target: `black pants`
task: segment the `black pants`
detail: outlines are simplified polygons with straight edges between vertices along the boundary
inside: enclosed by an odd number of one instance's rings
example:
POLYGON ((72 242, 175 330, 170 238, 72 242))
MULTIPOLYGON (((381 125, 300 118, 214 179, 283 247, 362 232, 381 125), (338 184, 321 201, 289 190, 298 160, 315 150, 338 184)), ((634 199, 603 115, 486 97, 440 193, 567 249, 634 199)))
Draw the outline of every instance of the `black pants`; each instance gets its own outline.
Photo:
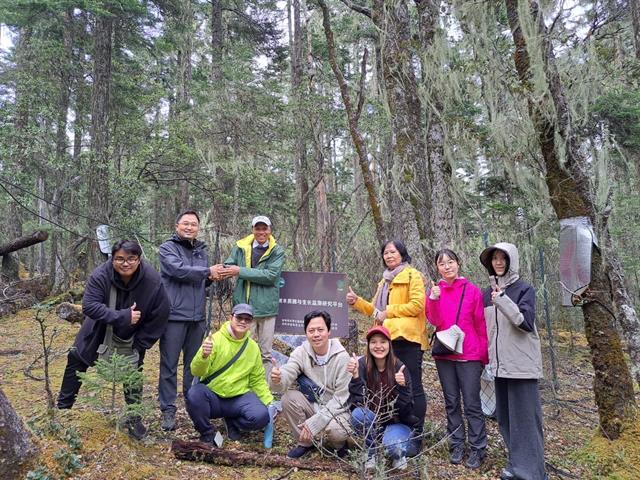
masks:
MULTIPOLYGON (((85 372, 89 367, 77 354, 75 349, 71 349, 68 354, 68 358, 60 390, 57 401, 57 408, 62 409, 68 409, 72 407, 75 402, 78 393, 81 386, 81 382, 76 374, 79 372, 85 372)), ((143 386, 141 383, 124 385, 124 394, 125 402, 130 405, 141 402, 142 398, 143 386)), ((139 352, 138 366, 141 371, 143 365, 145 350, 139 352)))
POLYGON ((413 392, 414 408, 414 414, 420 421, 419 432, 414 432, 417 434, 422 434, 425 416, 426 416, 426 400, 422 380, 422 366, 423 352, 420 344, 404 340, 393 340, 392 345, 394 353, 399 360, 405 365, 411 378, 413 392))
POLYGON ((508 450, 508 462, 507 467, 515 476, 519 480, 542 480, 546 478, 544 459, 543 420, 537 379, 525 379, 495 378, 496 398, 496 412, 499 428, 508 450))
POLYGON ((455 361, 439 359, 435 361, 444 397, 447 416, 447 432, 449 436, 449 445, 451 450, 460 446, 464 446, 466 437, 465 427, 462 414, 462 399, 468 430, 468 445, 473 450, 482 451, 486 449, 487 443, 487 438, 484 415, 482 411, 480 396, 480 377, 483 370, 483 366, 480 361, 455 361))

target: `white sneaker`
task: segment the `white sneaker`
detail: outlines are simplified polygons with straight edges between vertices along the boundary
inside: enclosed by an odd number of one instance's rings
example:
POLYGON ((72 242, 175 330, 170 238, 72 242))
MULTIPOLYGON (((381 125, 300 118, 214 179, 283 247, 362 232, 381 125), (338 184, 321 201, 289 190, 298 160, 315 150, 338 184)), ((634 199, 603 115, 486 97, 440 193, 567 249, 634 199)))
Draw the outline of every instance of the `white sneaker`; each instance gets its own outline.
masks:
POLYGON ((393 460, 392 464, 392 468, 394 469, 401 470, 405 470, 407 467, 407 461, 405 456, 393 460))
POLYGON ((375 470, 377 461, 375 455, 373 455, 368 457, 365 464, 365 470, 368 471, 375 470))

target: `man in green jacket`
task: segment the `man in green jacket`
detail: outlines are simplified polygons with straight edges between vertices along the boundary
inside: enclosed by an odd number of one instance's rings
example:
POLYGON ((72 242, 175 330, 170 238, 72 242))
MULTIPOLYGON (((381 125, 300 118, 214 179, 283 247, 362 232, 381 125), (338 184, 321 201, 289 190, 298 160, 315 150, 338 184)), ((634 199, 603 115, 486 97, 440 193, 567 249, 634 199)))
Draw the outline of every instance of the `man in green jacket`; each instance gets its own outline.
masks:
POLYGON ((231 253, 223 265, 214 266, 215 273, 214 278, 219 279, 237 277, 233 295, 233 304, 247 303, 253 307, 255 321, 252 330, 256 335, 261 352, 263 364, 268 376, 271 369, 271 355, 275 326, 275 321, 279 306, 279 282, 285 256, 284 250, 276 241, 272 234, 272 224, 269 218, 263 215, 252 218, 252 234, 237 241, 231 253))
POLYGON ((242 432, 262 429, 270 422, 270 416, 267 406, 274 400, 267 383, 258 345, 251 337, 250 330, 253 319, 253 310, 249 304, 238 304, 233 307, 231 320, 224 323, 217 332, 208 336, 191 362, 191 371, 194 376, 199 377, 202 383, 195 384, 188 390, 186 399, 187 410, 202 441, 212 443, 214 438, 214 429, 210 422, 211 418, 223 418, 229 439, 239 440, 242 432))

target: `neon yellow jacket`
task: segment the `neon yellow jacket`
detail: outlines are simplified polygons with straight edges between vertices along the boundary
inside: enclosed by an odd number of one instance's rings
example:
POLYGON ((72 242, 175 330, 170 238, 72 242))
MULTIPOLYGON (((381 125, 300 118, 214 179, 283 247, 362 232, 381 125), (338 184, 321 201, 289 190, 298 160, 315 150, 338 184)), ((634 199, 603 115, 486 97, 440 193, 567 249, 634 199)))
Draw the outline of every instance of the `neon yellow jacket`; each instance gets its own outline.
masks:
MULTIPOLYGON (((261 358, 259 347, 253 339, 249 338, 247 347, 237 360, 224 372, 210 382, 207 387, 222 398, 236 397, 252 390, 264 404, 268 405, 274 400, 266 380, 265 373, 261 358)), ((192 374, 203 379, 223 367, 235 354, 241 347, 247 336, 252 335, 249 330, 242 339, 235 339, 228 331, 229 322, 225 322, 217 332, 213 334, 213 348, 211 353, 206 359, 202 355, 202 345, 190 364, 192 374)))
MULTIPOLYGON (((425 289, 421 273, 409 265, 393 279, 389 288, 389 296, 387 310, 387 317, 384 322, 384 326, 389 330, 392 340, 401 338, 421 345, 422 351, 428 347, 426 317, 424 312, 425 304, 425 289)), ((379 283, 375 296, 370 303, 359 296, 353 308, 370 317, 374 311, 374 301, 383 286, 384 280, 379 283)))

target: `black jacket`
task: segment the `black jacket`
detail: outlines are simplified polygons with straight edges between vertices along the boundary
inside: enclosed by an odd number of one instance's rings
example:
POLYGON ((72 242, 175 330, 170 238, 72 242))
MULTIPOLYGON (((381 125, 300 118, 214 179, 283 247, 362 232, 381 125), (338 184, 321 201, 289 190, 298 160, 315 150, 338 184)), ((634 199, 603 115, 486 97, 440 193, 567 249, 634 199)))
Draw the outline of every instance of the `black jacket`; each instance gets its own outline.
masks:
POLYGON ((160 246, 159 252, 160 270, 163 283, 170 301, 171 309, 169 317, 170 321, 200 321, 205 319, 205 289, 208 283, 207 279, 210 274, 206 245, 202 242, 197 240, 192 243, 175 234, 160 246))
POLYGON ((114 334, 122 338, 129 338, 134 335, 134 347, 139 351, 148 350, 160 337, 166 328, 169 311, 169 303, 158 272, 149 264, 141 260, 139 268, 126 286, 114 270, 110 260, 94 270, 86 284, 82 307, 85 317, 74 343, 74 348, 82 360, 91 366, 97 358, 97 350, 104 338, 107 324, 113 324, 114 334), (131 314, 130 307, 135 303, 142 315, 137 325, 131 325, 131 314), (111 285, 116 287, 116 304, 114 309, 108 308, 111 285))
MULTIPOLYGON (((415 416, 413 412, 414 407, 411 378, 407 369, 405 367, 405 387, 395 384, 393 393, 396 394, 393 405, 388 405, 388 407, 393 408, 391 419, 382 423, 385 425, 396 423, 402 423, 414 430, 420 426, 420 419, 415 416)), ((352 378, 349 385, 350 398, 351 408, 362 407, 372 409, 372 405, 367 405, 369 401, 366 389, 366 375, 365 356, 359 357, 358 366, 359 375, 358 378, 352 378)), ((396 359, 395 372, 396 374, 404 364, 400 360, 396 359)))

